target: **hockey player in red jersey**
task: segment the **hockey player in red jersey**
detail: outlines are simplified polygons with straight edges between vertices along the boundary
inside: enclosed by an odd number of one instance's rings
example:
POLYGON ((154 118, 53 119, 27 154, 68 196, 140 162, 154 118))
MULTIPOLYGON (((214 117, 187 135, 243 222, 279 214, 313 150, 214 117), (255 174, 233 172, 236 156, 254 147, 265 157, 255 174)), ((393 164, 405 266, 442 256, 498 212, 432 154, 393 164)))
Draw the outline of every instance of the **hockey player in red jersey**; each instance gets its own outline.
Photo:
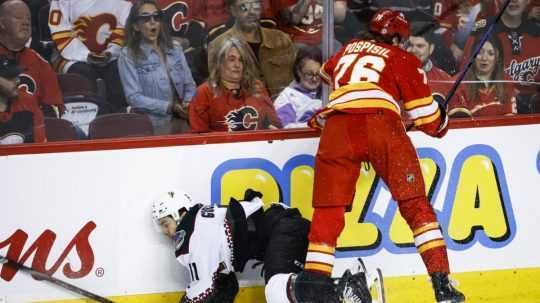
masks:
MULTIPOLYGON (((445 105, 435 101, 427 84, 427 78, 417 58, 398 47, 410 35, 410 27, 403 14, 385 8, 376 12, 370 23, 370 30, 363 39, 351 41, 325 63, 321 69, 321 77, 334 88, 329 98, 329 103, 310 120, 310 126, 323 129, 315 162, 315 175, 313 195, 314 214, 309 236, 309 243, 304 272, 300 273, 296 280, 318 281, 320 285, 324 284, 333 269, 337 239, 344 226, 344 213, 352 203, 362 161, 369 161, 377 173, 385 182, 398 205, 401 214, 413 231, 415 244, 431 277, 437 302, 463 302, 466 297, 451 285, 448 277, 449 267, 445 242, 435 214, 426 196, 423 178, 415 149, 406 133, 400 114, 403 110, 420 130, 433 137, 443 137, 447 131, 447 117, 445 105)), ((312 289, 300 301, 318 302, 319 287, 308 287, 312 289)))

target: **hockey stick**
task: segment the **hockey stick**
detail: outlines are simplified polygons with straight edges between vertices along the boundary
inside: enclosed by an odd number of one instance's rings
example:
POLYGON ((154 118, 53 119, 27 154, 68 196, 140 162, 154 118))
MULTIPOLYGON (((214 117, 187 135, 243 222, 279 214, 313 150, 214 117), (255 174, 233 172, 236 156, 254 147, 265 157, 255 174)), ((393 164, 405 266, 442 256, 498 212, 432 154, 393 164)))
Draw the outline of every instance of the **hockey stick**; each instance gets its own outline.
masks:
POLYGON ((41 272, 35 270, 31 268, 17 262, 10 260, 4 256, 0 255, 0 264, 3 264, 3 266, 10 266, 16 269, 20 269, 40 279, 46 280, 53 284, 64 288, 68 290, 86 297, 94 300, 101 303, 115 303, 115 302, 85 290, 74 285, 58 279, 41 272))
MULTIPOLYGON (((494 20, 490 23, 488 28, 482 37, 482 38, 474 50, 473 54, 471 55, 462 71, 460 73, 457 80, 454 83, 447 95, 445 99, 443 104, 445 108, 453 97, 459 86, 463 80, 466 74, 474 62, 480 51, 483 45, 486 43, 499 20, 501 19, 502 15, 512 0, 506 0, 506 1, 496 16, 494 20)), ((407 127, 407 131, 411 130, 415 126, 412 124, 407 127)))

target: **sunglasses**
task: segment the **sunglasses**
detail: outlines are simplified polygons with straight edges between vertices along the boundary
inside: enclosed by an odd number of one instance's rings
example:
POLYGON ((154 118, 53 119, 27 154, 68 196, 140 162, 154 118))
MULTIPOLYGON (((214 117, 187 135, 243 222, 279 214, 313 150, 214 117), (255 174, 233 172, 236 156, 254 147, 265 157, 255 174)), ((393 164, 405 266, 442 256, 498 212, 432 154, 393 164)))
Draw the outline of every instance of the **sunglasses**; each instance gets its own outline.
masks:
POLYGON ((152 13, 143 13, 137 16, 136 15, 136 20, 145 23, 152 21, 155 22, 160 22, 162 19, 162 13, 160 12, 156 12, 152 13))
POLYGON ((247 12, 251 10, 260 10, 262 6, 260 1, 252 1, 244 3, 243 3, 238 6, 239 10, 242 12, 247 12))

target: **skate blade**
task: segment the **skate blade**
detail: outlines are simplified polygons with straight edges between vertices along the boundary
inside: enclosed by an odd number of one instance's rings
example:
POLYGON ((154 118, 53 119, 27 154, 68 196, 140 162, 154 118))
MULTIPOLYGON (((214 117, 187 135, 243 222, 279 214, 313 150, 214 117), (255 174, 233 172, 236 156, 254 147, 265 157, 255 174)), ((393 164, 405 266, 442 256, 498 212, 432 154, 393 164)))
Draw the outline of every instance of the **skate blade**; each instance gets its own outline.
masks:
POLYGON ((384 286, 384 282, 382 272, 379 268, 376 268, 376 273, 372 275, 368 275, 368 287, 369 287, 372 298, 372 303, 386 303, 385 293, 384 286))

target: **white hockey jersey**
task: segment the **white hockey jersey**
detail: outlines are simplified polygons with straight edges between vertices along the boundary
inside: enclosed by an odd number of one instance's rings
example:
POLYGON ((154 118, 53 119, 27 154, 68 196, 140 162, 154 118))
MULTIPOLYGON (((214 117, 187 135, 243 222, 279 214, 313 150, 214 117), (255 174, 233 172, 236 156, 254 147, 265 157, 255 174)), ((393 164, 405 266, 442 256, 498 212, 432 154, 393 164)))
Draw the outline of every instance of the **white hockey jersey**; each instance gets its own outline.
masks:
MULTIPOLYGON (((187 302, 194 302, 192 303, 204 302, 206 298, 210 297, 214 290, 214 282, 217 277, 218 273, 229 273, 234 271, 233 262, 233 246, 231 229, 226 219, 227 208, 221 208, 214 206, 196 206, 189 211, 182 221, 174 237, 176 255, 177 261, 188 270, 190 275, 190 281, 186 289, 187 302)), ((246 217, 248 217, 263 206, 263 201, 257 198, 250 202, 240 202, 245 213, 246 217)))
POLYGON ((64 60, 76 62, 86 62, 89 52, 100 54, 107 49, 112 55, 112 59, 117 59, 124 40, 124 26, 132 6, 131 2, 124 0, 52 0, 50 5, 49 18, 49 25, 53 39, 61 56, 64 60))

